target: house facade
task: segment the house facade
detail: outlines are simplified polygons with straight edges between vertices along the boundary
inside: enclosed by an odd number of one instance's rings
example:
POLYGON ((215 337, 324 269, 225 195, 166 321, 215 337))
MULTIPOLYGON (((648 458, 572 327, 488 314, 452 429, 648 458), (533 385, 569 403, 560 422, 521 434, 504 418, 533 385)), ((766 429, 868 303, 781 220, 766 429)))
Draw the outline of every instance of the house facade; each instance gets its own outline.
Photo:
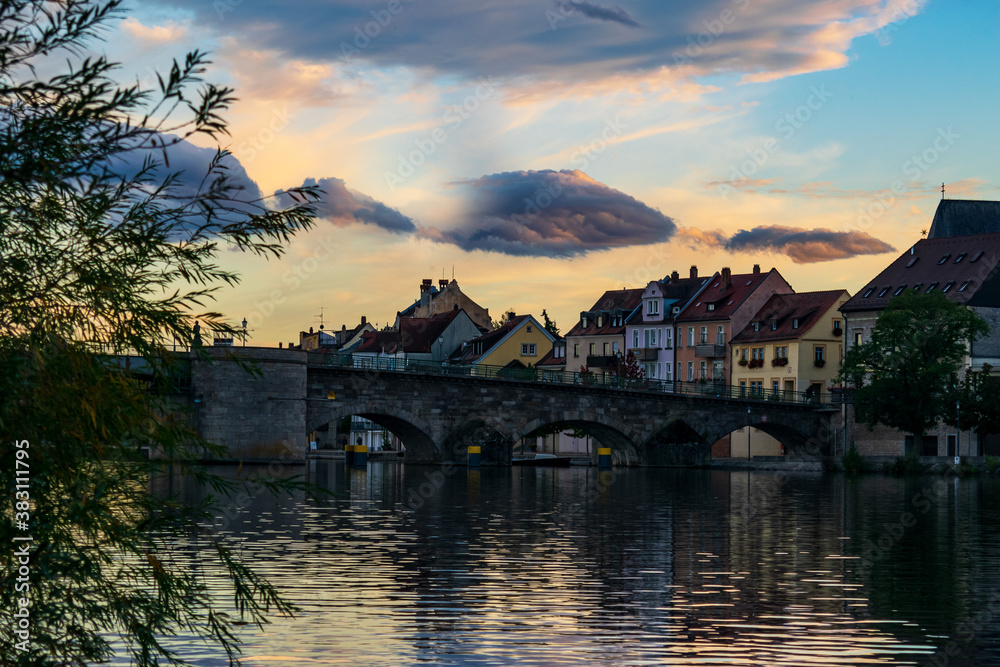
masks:
POLYGON ((399 328, 368 332, 362 335, 362 341, 351 350, 356 366, 374 366, 387 369, 404 368, 406 360, 443 362, 466 342, 481 335, 481 331, 467 314, 461 309, 454 310, 425 318, 405 318, 401 320, 399 328))
MULTIPOLYGON (((722 269, 698 295, 694 302, 683 309, 676 318, 675 349, 675 379, 686 382, 702 381, 726 384, 731 383, 731 362, 728 344, 734 332, 740 332, 774 293, 790 293, 795 292, 775 268, 763 274, 759 265, 754 265, 752 273, 733 275, 728 267, 722 269)), ((692 277, 696 277, 697 269, 692 266, 692 277)))
POLYGON ((535 366, 552 350, 555 339, 532 315, 521 315, 511 314, 510 318, 498 329, 474 338, 463 344, 451 355, 451 363, 478 365, 503 366, 515 364, 521 367, 535 366))
POLYGON ((402 319, 417 318, 426 318, 441 314, 447 313, 457 308, 464 311, 476 325, 484 331, 492 329, 492 322, 487 308, 480 306, 461 290, 456 280, 440 279, 436 288, 431 279, 423 279, 420 286, 419 298, 409 307, 398 313, 393 327, 398 329, 402 319))
MULTIPOLYGON (((920 240, 895 260, 841 307, 845 322, 845 351, 868 341, 880 315, 892 298, 910 290, 926 293, 939 291, 955 302, 964 305, 984 319, 991 328, 985 337, 971 343, 964 370, 982 370, 984 363, 1000 369, 1000 232, 963 236, 942 236, 920 240)), ((868 456, 898 456, 911 452, 926 456, 963 456, 1000 455, 1000 438, 980 438, 974 433, 940 424, 916 443, 911 436, 879 425, 873 431, 862 425, 855 425, 850 436, 861 455, 868 456)), ((950 231, 959 223, 952 219, 950 231)))
POLYGON ((660 281, 650 281, 642 294, 641 307, 635 310, 626 322, 625 343, 626 354, 631 351, 643 368, 645 378, 671 382, 675 379, 675 318, 710 282, 715 276, 701 278, 695 277, 681 279, 676 271, 660 281))
POLYGON ((609 374, 625 350, 625 336, 626 322, 640 306, 645 288, 606 291, 590 310, 581 312, 580 319, 566 335, 567 356, 566 361, 566 370, 570 372, 578 372, 585 367, 594 373, 609 374))

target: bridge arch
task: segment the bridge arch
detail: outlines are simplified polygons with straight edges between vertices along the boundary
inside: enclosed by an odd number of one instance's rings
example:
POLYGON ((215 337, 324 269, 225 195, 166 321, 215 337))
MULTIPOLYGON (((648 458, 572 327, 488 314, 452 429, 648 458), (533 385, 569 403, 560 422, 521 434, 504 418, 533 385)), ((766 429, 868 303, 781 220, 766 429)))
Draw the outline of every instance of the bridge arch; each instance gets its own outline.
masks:
POLYGON ((407 457, 419 460, 439 460, 438 449, 432 436, 431 428, 424 419, 412 412, 391 404, 377 405, 367 403, 337 403, 309 413, 306 425, 306 432, 311 433, 324 425, 351 416, 363 417, 387 429, 400 438, 407 450, 407 457))
POLYGON ((514 443, 540 429, 553 427, 578 428, 591 434, 602 446, 611 448, 614 463, 621 465, 636 465, 642 463, 641 451, 636 447, 637 437, 626 424, 595 411, 585 411, 567 410, 529 420, 517 428, 514 434, 514 443))
POLYGON ((481 449, 481 464, 486 465, 509 465, 512 458, 513 445, 516 441, 507 425, 499 420, 489 417, 477 417, 467 419, 451 429, 442 441, 440 450, 441 456, 445 461, 452 461, 463 464, 467 459, 469 445, 478 445, 481 449))
POLYGON ((673 418, 664 423, 648 438, 639 446, 646 466, 699 465, 711 457, 711 441, 706 438, 685 420, 680 418, 673 418))
POLYGON ((728 436, 733 437, 734 433, 749 426, 754 429, 770 436, 782 444, 786 459, 816 460, 828 453, 830 432, 828 422, 824 420, 816 423, 815 428, 805 432, 799 427, 807 425, 799 420, 791 420, 791 424, 780 417, 763 421, 758 414, 747 419, 745 414, 717 422, 704 434, 709 443, 714 443, 728 436))

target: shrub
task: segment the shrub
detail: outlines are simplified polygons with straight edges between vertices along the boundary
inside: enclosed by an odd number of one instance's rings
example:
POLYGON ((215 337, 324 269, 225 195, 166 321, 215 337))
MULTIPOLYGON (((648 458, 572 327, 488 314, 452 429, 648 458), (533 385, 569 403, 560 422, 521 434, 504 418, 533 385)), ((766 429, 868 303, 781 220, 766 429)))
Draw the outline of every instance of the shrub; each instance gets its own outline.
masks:
POLYGON ((857 474, 867 472, 868 468, 867 464, 863 457, 859 454, 855 446, 852 445, 843 457, 841 462, 846 473, 851 474, 857 474))
POLYGON ((995 458, 997 457, 987 455, 985 458, 985 463, 986 469, 989 474, 996 474, 1000 465, 1000 459, 995 458))

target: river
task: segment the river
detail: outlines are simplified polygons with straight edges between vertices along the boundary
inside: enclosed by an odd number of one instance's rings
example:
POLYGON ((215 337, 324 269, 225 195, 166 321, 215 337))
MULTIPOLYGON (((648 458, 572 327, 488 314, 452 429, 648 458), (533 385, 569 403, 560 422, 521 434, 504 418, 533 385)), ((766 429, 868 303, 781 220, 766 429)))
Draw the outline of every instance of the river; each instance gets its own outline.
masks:
MULTIPOLYGON (((302 609, 294 618, 277 618, 262 631, 247 625, 242 635, 245 665, 567 665, 587 662, 609 665, 1000 665, 1000 479, 908 478, 688 469, 504 468, 465 469, 371 463, 366 471, 346 470, 341 462, 315 461, 308 465, 309 479, 334 491, 337 497, 324 508, 297 498, 250 497, 221 517, 214 528, 302 609)), ((170 644, 198 665, 223 665, 226 661, 180 636, 170 644)), ((181 490, 189 500, 202 495, 188 480, 159 480, 157 490, 181 490)), ((306 467, 287 466, 283 474, 302 474, 306 467)), ((197 555, 198 542, 183 545, 197 555)))

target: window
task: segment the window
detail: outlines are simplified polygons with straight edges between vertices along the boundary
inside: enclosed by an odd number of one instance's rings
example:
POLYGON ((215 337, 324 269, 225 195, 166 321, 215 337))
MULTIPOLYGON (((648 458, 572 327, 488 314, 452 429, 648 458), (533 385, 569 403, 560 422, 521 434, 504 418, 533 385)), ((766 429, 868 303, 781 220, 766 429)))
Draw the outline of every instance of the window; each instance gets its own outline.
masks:
POLYGON ((645 344, 644 347, 649 348, 658 348, 657 335, 657 329, 646 329, 644 332, 644 340, 645 344))
POLYGON ((878 296, 879 298, 883 297, 888 293, 891 288, 891 286, 886 286, 888 287, 884 287, 879 293, 878 296))
POLYGON ((658 364, 646 364, 644 369, 645 373, 645 377, 652 379, 656 379, 657 375, 657 368, 658 364))
POLYGON ((959 263, 965 258, 967 253, 963 252, 958 255, 954 261, 955 265, 959 263))
POLYGON ((597 318, 597 327, 600 328, 603 326, 603 315, 598 315, 597 318))
POLYGON ((758 396, 763 394, 763 380, 750 380, 750 394, 753 395, 758 395, 758 396))
POLYGON ((765 348, 763 347, 758 347, 756 348, 752 348, 752 359, 757 360, 763 360, 764 356, 764 352, 765 348))
POLYGON ((916 264, 919 259, 919 256, 913 256, 908 262, 905 266, 905 268, 910 268, 914 265, 916 264))
POLYGON ((777 320, 772 320, 771 325, 771 330, 773 331, 777 330, 778 326, 777 320))
POLYGON ((927 288, 925 293, 929 293, 936 289, 938 282, 932 282, 927 288))
POLYGON ((708 330, 707 326, 702 326, 700 332, 700 341, 702 345, 708 343, 708 330))
POLYGON ((780 346, 775 348, 775 357, 779 359, 788 359, 788 346, 780 346))
POLYGON ((526 332, 528 333, 532 333, 533 330, 531 325, 530 324, 526 326, 526 332))
POLYGON ((913 286, 913 288, 914 292, 918 292, 922 289, 923 285, 922 283, 918 283, 913 286))
POLYGON ((632 347, 635 348, 639 348, 639 330, 634 328, 633 333, 633 343, 632 347))
POLYGON ((673 329, 667 328, 664 332, 664 349, 672 349, 673 329))
POLYGON ((578 344, 574 344, 573 348, 574 352, 574 357, 577 358, 579 357, 579 351, 580 345, 578 344))
POLYGON ((760 331, 759 330, 759 322, 754 322, 753 325, 753 330, 756 332, 760 331))
POLYGON ((971 281, 966 281, 962 283, 962 285, 958 288, 957 292, 961 292, 965 291, 970 284, 971 281))
POLYGON ((589 346, 589 355, 592 356, 596 353, 595 352, 596 344, 594 343, 590 343, 589 346))
POLYGON ((866 291, 862 297, 863 298, 869 298, 876 288, 872 287, 866 291))
POLYGON ((894 296, 898 296, 899 295, 905 290, 906 286, 907 285, 903 284, 894 292, 894 296))
POLYGON ((824 362, 825 352, 825 348, 822 346, 815 346, 814 351, 815 357, 815 361, 820 362, 824 362))
POLYGON ((971 262, 975 262, 977 261, 983 256, 984 252, 983 250, 979 250, 975 255, 970 261, 971 262))
POLYGON ((705 380, 708 378, 707 373, 707 362, 701 359, 699 367, 700 375, 700 379, 705 380))
POLYGON ((837 319, 838 320, 834 320, 833 325, 834 333, 835 331, 838 336, 841 331, 841 320, 837 319))
POLYGON ((672 364, 668 363, 664 365, 665 371, 665 375, 664 380, 669 382, 673 380, 672 364))
POLYGON ((581 318, 581 328, 587 328, 587 324, 588 320, 586 315, 582 315, 581 318))
POLYGON ((716 345, 725 345, 725 325, 718 325, 717 330, 717 334, 716 345))
POLYGON ((536 344, 532 343, 522 343, 521 348, 521 356, 536 356, 536 344))
POLYGON ((772 393, 776 395, 777 394, 779 393, 780 389, 780 384, 779 380, 772 380, 772 393))
POLYGON ((942 289, 942 293, 947 293, 953 286, 954 284, 953 280, 952 282, 948 282, 942 289))
POLYGON ((748 350, 747 348, 741 348, 740 351, 740 355, 742 360, 746 361, 747 360, 748 350))
POLYGON ((708 303, 707 306, 707 311, 710 312, 714 311, 715 309, 715 303, 708 303))
POLYGON ((793 329, 798 329, 799 327, 799 320, 800 319, 796 318, 794 319, 793 320, 793 329))
POLYGON ((612 342, 612 354, 617 354, 619 351, 619 345, 617 341, 613 341, 615 342, 612 342))
POLYGON ((694 363, 689 361, 688 363, 687 374, 688 380, 689 382, 694 381, 694 363))
POLYGON ((694 341, 695 331, 694 327, 688 327, 688 339, 689 337, 688 347, 694 347, 695 343, 694 341))
POLYGON ((724 366, 724 362, 720 361, 714 361, 713 364, 713 381, 717 382, 721 382, 725 380, 724 366))
POLYGON ((604 357, 609 355, 609 344, 608 342, 604 342, 602 348, 603 353, 604 357))
POLYGON ((854 336, 854 345, 859 346, 863 344, 863 331, 855 331, 854 336))
POLYGON ((936 263, 939 265, 945 264, 948 260, 950 258, 950 254, 946 254, 936 263))
POLYGON ((659 300, 648 300, 648 314, 655 315, 659 313, 659 300))

